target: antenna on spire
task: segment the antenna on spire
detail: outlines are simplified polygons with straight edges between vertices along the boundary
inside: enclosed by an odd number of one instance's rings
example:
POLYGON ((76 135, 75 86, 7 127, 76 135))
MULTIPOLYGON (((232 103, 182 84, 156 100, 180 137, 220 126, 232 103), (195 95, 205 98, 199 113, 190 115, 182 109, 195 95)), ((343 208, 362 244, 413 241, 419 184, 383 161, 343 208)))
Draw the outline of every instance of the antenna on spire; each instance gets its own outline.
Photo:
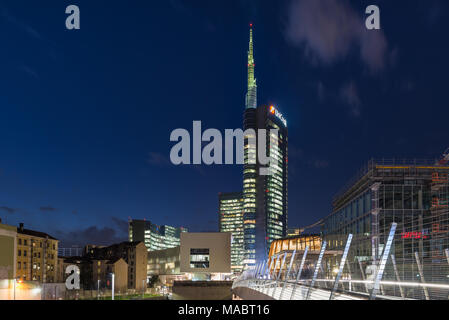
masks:
POLYGON ((249 25, 250 27, 248 57, 248 90, 246 96, 246 108, 257 108, 257 86, 255 76, 255 62, 254 58, 253 37, 253 24, 251 21, 249 25))

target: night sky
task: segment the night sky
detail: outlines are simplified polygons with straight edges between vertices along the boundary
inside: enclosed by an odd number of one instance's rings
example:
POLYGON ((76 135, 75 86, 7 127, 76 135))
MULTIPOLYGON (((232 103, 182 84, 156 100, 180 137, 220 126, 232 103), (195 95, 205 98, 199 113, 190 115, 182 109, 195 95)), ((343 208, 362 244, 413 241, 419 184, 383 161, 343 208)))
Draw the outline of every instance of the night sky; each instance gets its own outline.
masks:
POLYGON ((9 225, 25 222, 25 227, 49 233, 66 245, 90 243, 106 244, 127 239, 127 217, 150 220, 155 223, 186 227, 193 231, 218 231, 218 193, 242 190, 242 166, 174 166, 169 161, 171 131, 177 128, 192 130, 192 120, 202 120, 203 128, 232 129, 241 127, 245 105, 247 53, 250 21, 254 23, 256 71, 259 104, 276 104, 287 119, 289 128, 289 227, 308 225, 331 213, 331 199, 370 158, 438 158, 449 145, 448 60, 449 3, 445 0, 412 1, 310 0, 283 1, 191 0, 128 1, 0 0, 0 218, 9 225), (381 8, 381 31, 368 31, 364 28, 365 8, 372 3, 381 8), (71 32, 65 28, 65 7, 71 4, 79 5, 81 12, 81 30, 71 32))

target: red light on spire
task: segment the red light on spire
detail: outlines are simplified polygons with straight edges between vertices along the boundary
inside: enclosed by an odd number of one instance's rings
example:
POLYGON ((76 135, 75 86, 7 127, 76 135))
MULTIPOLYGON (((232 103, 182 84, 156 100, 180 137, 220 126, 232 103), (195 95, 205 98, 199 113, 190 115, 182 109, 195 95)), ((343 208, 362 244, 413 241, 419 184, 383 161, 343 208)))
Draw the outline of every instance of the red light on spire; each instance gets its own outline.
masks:
POLYGON ((250 23, 250 27, 252 28, 253 27, 253 23, 250 23))

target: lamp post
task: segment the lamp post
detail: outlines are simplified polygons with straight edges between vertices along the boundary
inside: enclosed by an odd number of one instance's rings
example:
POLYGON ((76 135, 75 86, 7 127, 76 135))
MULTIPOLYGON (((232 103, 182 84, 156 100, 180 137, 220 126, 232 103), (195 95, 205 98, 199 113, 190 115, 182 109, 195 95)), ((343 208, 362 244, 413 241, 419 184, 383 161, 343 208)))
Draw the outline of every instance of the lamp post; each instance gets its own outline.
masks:
POLYGON ((112 300, 114 300, 114 284, 115 280, 114 282, 115 278, 115 275, 116 274, 112 273, 112 300))
POLYGON ((13 280, 14 294, 14 300, 16 300, 16 281, 17 281, 15 277, 13 280))
POLYGON ((99 285, 100 287, 100 281, 98 278, 97 283, 97 300, 99 300, 100 290, 99 285))

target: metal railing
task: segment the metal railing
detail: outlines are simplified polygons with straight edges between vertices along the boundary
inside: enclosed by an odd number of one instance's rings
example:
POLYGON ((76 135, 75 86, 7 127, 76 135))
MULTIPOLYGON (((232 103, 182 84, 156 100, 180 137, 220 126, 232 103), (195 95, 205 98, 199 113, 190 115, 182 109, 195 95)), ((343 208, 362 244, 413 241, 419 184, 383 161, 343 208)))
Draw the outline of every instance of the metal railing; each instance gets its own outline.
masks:
MULTIPOLYGON (((324 240, 318 258, 308 259, 308 246, 300 258, 296 251, 290 252, 281 252, 267 261, 260 263, 250 270, 246 270, 241 276, 234 281, 232 288, 246 287, 263 294, 272 299, 279 300, 373 300, 377 299, 386 300, 449 300, 449 281, 442 280, 449 277, 449 272, 445 270, 439 279, 439 283, 425 281, 425 274, 423 266, 417 252, 415 254, 418 273, 415 279, 400 279, 395 257, 391 251, 396 230, 397 224, 393 223, 381 257, 377 264, 370 265, 369 272, 367 276, 360 265, 360 274, 351 268, 347 260, 348 253, 353 237, 349 235, 345 249, 337 266, 330 278, 328 273, 323 272, 322 260, 326 252, 327 244, 324 240), (389 273, 389 277, 384 277, 385 273, 389 273), (386 268, 387 262, 390 263, 390 267, 386 268), (321 273, 321 277, 317 276, 321 273)), ((445 253, 449 267, 449 249, 445 249, 445 253)))

